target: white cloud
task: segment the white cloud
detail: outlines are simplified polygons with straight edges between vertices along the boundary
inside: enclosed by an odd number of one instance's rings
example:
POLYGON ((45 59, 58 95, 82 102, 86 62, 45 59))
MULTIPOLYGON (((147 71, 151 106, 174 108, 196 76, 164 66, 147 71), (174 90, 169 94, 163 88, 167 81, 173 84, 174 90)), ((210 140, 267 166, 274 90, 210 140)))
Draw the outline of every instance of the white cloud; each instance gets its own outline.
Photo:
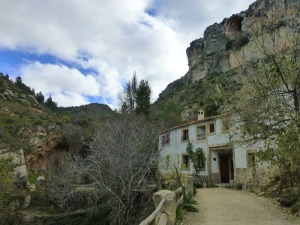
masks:
POLYGON ((51 96, 54 101, 59 103, 60 106, 65 106, 65 107, 77 105, 84 105, 89 103, 88 99, 85 97, 77 93, 73 93, 65 92, 63 93, 55 93, 51 96))
POLYGON ((100 93, 100 85, 94 75, 85 75, 76 69, 67 67, 63 65, 46 64, 42 64, 39 62, 29 62, 20 68, 21 75, 23 82, 34 88, 37 92, 41 91, 47 96, 52 95, 54 101, 57 101, 59 105, 79 105, 88 103, 86 96, 98 96, 100 93))
POLYGON ((214 1, 174 0, 159 1, 151 0, 80 0, 72 1, 50 0, 30 0, 22 1, 0 0, 2 10, 0 16, 1 25, 0 40, 0 49, 9 49, 26 51, 38 54, 49 54, 72 63, 76 63, 87 69, 94 69, 97 74, 93 75, 84 74, 77 69, 61 65, 42 64, 37 62, 25 63, 21 68, 20 73, 23 79, 36 89, 45 92, 55 92, 52 97, 62 105, 69 105, 70 102, 76 106, 88 101, 85 96, 92 96, 101 95, 104 100, 112 101, 111 106, 116 107, 118 103, 117 95, 121 88, 122 81, 131 79, 134 70, 140 79, 148 79, 153 89, 153 99, 157 98, 159 93, 171 82, 185 74, 188 69, 185 51, 191 41, 202 36, 204 31, 205 27, 215 22, 220 22, 223 18, 246 9, 253 0, 218 0, 214 1), (157 8, 157 14, 154 18, 144 12, 153 6, 157 8))

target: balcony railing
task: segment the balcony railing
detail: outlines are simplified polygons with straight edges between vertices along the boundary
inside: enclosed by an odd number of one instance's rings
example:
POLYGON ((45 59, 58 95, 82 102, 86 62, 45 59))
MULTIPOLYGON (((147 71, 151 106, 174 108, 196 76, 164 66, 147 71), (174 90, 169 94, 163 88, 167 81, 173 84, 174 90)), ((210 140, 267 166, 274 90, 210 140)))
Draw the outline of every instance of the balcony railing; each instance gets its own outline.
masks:
POLYGON ((197 133, 197 139, 199 140, 207 138, 206 137, 206 133, 199 133, 198 135, 197 133))

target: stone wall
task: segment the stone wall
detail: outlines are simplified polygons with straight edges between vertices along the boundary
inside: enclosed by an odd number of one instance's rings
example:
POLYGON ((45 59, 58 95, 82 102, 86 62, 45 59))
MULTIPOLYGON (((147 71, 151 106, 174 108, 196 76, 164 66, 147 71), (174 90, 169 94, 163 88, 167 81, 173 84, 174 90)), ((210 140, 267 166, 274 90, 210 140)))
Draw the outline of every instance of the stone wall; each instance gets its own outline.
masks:
POLYGON ((277 168, 273 166, 274 167, 268 166, 251 166, 253 167, 243 168, 237 168, 234 170, 235 176, 235 178, 232 183, 233 185, 242 184, 245 189, 251 189, 262 188, 268 186, 270 183, 271 179, 275 177, 278 172, 277 168))

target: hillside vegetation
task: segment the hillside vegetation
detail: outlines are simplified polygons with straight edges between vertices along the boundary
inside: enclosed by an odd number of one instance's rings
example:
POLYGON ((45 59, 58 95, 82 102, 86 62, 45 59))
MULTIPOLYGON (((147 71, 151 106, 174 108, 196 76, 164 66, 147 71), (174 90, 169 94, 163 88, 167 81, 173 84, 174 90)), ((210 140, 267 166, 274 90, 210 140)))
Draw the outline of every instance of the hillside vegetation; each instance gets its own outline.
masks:
POLYGON ((209 74, 204 78, 194 82, 190 81, 188 73, 186 76, 179 79, 169 84, 165 91, 161 93, 158 99, 153 106, 155 109, 163 111, 166 106, 169 102, 175 102, 180 105, 181 111, 181 115, 184 120, 195 120, 196 118, 197 112, 200 108, 204 110, 206 116, 213 116, 221 113, 219 110, 222 105, 228 102, 233 95, 239 90, 241 86, 237 80, 237 70, 230 70, 225 72, 217 72, 209 74))
MULTIPOLYGON (((72 124, 80 127, 84 129, 88 128, 95 121, 99 121, 114 116, 115 114, 110 108, 109 106, 101 104, 93 104, 75 107, 53 107, 47 108, 47 102, 37 102, 37 95, 34 90, 27 86, 17 79, 16 81, 10 80, 9 75, 4 75, 0 72, 0 149, 9 148, 7 149, 16 150, 22 148, 28 153, 35 149, 36 146, 32 143, 35 136, 36 131, 38 127, 42 127, 46 133, 50 133, 51 130, 58 129, 65 124, 72 124)), ((60 133, 64 133, 62 129, 60 133)))

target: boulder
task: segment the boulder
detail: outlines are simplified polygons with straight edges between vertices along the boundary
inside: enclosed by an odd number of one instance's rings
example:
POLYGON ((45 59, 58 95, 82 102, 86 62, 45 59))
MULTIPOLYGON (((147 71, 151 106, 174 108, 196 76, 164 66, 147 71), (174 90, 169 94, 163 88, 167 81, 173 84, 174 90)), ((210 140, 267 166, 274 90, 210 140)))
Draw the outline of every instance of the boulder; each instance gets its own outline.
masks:
POLYGON ((17 185, 20 188, 27 188, 27 178, 28 178, 27 174, 26 165, 21 165, 23 166, 19 166, 15 167, 14 172, 14 179, 13 183, 17 185))
POLYGON ((19 187, 22 188, 26 188, 27 186, 27 181, 28 177, 27 172, 27 168, 25 164, 25 162, 24 153, 22 149, 16 151, 12 151, 8 149, 3 149, 5 150, 0 150, 0 157, 5 159, 9 161, 10 166, 13 170, 14 176, 13 183, 19 187))
POLYGON ((16 200, 11 201, 9 205, 9 206, 12 211, 14 211, 18 209, 19 209, 20 205, 20 204, 18 199, 14 199, 16 200))
MULTIPOLYGON (((41 176, 39 176, 36 180, 35 187, 34 191, 38 192, 39 194, 43 194, 45 192, 46 186, 45 181, 46 183, 45 177, 41 176)), ((32 190, 33 192, 33 189, 32 190)))
POLYGON ((25 198, 23 206, 24 210, 25 209, 30 205, 31 200, 31 196, 29 195, 28 194, 25 198))
POLYGON ((45 186, 45 177, 43 176, 38 176, 40 177, 37 177, 35 185, 37 190, 38 189, 41 188, 45 186))

